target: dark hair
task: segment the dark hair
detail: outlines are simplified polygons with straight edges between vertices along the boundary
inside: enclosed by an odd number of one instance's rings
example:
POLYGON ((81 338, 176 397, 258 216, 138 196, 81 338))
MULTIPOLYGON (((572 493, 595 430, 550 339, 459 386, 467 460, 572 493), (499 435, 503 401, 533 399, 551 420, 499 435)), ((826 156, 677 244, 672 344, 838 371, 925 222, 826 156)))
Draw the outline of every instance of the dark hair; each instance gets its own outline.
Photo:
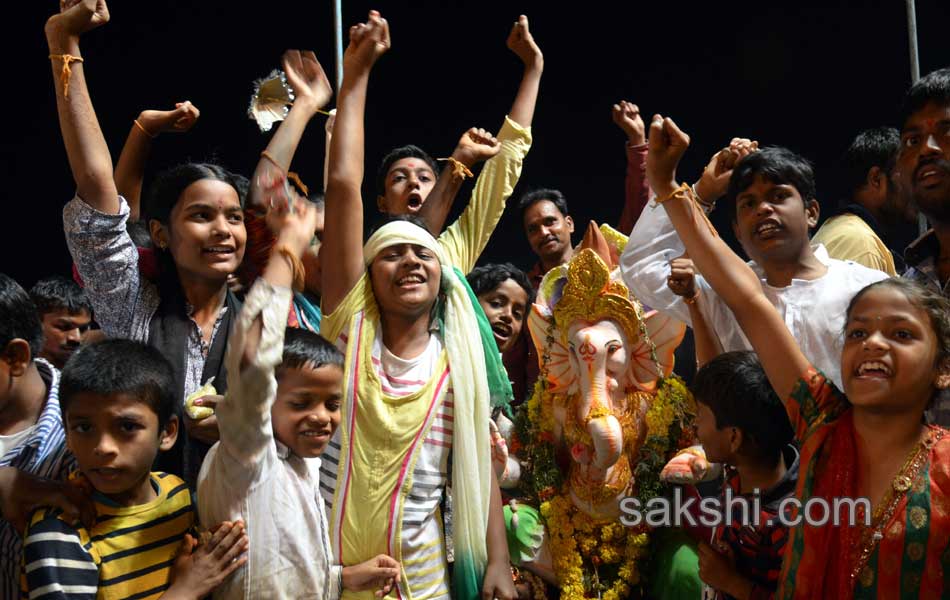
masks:
POLYGON ((420 148, 414 145, 407 145, 393 149, 383 158, 377 171, 376 183, 377 189, 377 194, 382 197, 385 193, 385 182, 387 174, 394 163, 402 159, 409 158, 416 158, 424 161, 432 170, 437 177, 440 171, 438 164, 430 155, 420 148))
POLYGON ((467 274, 466 278, 475 295, 477 296, 495 289, 507 279, 512 279, 527 293, 527 305, 530 306, 535 301, 535 291, 525 273, 510 263, 502 263, 500 264, 488 264, 477 267, 467 274))
POLYGON ((932 72, 921 78, 912 85, 904 97, 900 109, 900 123, 902 128, 913 114, 931 102, 943 105, 950 105, 950 66, 932 72))
POLYGON ((808 160, 786 148, 771 146, 744 157, 735 168, 730 178, 725 197, 725 208, 734 224, 737 219, 736 197, 749 187, 760 177, 774 184, 781 185, 791 185, 798 191, 806 208, 810 202, 816 200, 816 190, 814 169, 808 160))
POLYGON ((896 289, 905 295, 909 302, 914 306, 926 312, 930 318, 931 326, 937 339, 937 367, 944 361, 950 360, 950 299, 912 280, 904 278, 888 278, 870 284, 861 289, 852 299, 849 304, 846 313, 845 328, 850 320, 852 311, 857 302, 868 292, 879 287, 887 287, 896 289))
POLYGON ((36 307, 37 314, 41 318, 50 312, 63 310, 72 315, 85 311, 91 315, 93 311, 91 304, 84 291, 74 280, 60 276, 52 276, 40 280, 32 287, 29 293, 36 307))
POLYGON ((287 328, 285 332, 285 337, 281 364, 277 370, 308 367, 315 369, 325 365, 336 365, 343 369, 344 356, 335 346, 316 333, 305 329, 287 328))
POLYGON ((243 208, 248 186, 248 180, 242 176, 233 173, 218 165, 207 163, 186 163, 168 169, 159 174, 151 186, 146 198, 145 211, 147 219, 154 219, 164 224, 168 224, 172 210, 179 200, 185 189, 192 184, 203 179, 210 179, 224 182, 232 186, 238 194, 239 202, 243 208))
POLYGON ((533 205, 541 201, 547 200, 553 203, 561 213, 565 217, 569 215, 567 202, 564 194, 557 190, 551 189, 538 189, 525 194, 518 200, 518 209, 520 212, 523 220, 525 212, 533 205))
POLYGON ((27 292, 14 280, 5 274, 0 273, 0 351, 4 348, 14 339, 22 339, 28 342, 32 357, 37 357, 43 346, 44 340, 41 322, 34 303, 27 292))
POLYGON ((432 235, 432 233, 427 222, 420 216, 413 214, 401 214, 397 215, 387 214, 383 214, 374 222, 370 230, 370 236, 376 231, 389 223, 402 221, 410 223, 419 227, 432 235))
POLYGON ((723 353, 711 360, 698 370, 693 381, 692 390, 696 400, 708 406, 715 418, 717 428, 736 427, 743 433, 743 446, 740 450, 744 455, 751 456, 771 465, 777 464, 783 448, 792 441, 794 435, 783 404, 772 387, 756 354, 750 351, 735 351, 723 353))
POLYGON ((868 173, 873 167, 879 167, 886 175, 892 171, 896 163, 897 156, 900 146, 900 136, 898 131, 891 127, 878 127, 863 131, 857 135, 841 159, 842 192, 848 199, 866 184, 868 173))
POLYGON ((323 211, 325 208, 325 195, 320 192, 314 192, 309 194, 308 199, 316 207, 318 211, 323 211))
POLYGON ((80 348, 68 360, 62 371, 59 392, 59 398, 65 423, 71 400, 79 393, 89 393, 104 397, 116 394, 127 394, 146 404, 158 415, 159 427, 163 428, 175 412, 176 404, 182 401, 177 397, 175 381, 171 366, 158 350, 143 343, 124 339, 106 339, 80 348))
POLYGON ((154 248, 147 222, 142 220, 134 221, 129 220, 126 224, 126 230, 136 247, 145 248, 154 248))

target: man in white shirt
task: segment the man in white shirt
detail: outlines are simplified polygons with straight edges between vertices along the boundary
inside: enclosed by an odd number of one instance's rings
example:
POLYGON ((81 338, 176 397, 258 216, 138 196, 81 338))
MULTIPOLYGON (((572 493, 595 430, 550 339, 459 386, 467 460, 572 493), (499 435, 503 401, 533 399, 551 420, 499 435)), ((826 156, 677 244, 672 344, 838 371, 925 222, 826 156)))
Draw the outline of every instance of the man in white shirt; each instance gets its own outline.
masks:
MULTIPOLYGON (((822 245, 810 245, 809 232, 817 223, 819 212, 812 167, 805 159, 784 148, 772 147, 750 154, 738 162, 731 174, 716 163, 735 161, 743 154, 733 146, 715 156, 698 187, 700 196, 710 209, 717 196, 715 181, 728 181, 724 204, 731 217, 733 229, 746 254, 752 259, 749 264, 760 276, 765 293, 778 311, 810 360, 840 387, 840 346, 847 306, 855 293, 870 283, 886 278, 886 274, 854 263, 830 258, 822 245)), ((684 247, 665 212, 654 200, 643 210, 620 260, 623 277, 630 290, 646 305, 691 324, 687 307, 683 299, 673 293, 667 284, 670 261, 684 253, 684 247)), ((707 322, 717 335, 724 351, 752 349, 730 310, 701 276, 696 276, 696 290, 704 299, 700 305, 707 322)))

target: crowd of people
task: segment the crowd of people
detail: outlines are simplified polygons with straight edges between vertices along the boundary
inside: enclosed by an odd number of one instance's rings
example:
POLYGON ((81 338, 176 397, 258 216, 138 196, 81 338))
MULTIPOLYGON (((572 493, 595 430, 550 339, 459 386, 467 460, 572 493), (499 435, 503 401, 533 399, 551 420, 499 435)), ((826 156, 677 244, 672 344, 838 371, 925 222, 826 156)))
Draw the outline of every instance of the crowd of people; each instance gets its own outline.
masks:
MULTIPOLYGON (((516 201, 536 265, 526 273, 511 264, 478 264, 527 162, 545 58, 523 15, 514 24, 506 43, 523 65, 523 75, 497 133, 476 126, 462 133, 450 157, 438 161, 415 144, 395 148, 378 163, 375 202, 364 202, 364 117, 373 66, 391 46, 388 22, 377 12, 350 28, 335 112, 328 124, 324 193, 309 190, 290 169, 297 146, 314 116, 328 107, 333 92, 315 53, 288 49, 281 64, 294 100, 248 178, 211 163, 183 163, 157 175, 142 193, 151 142, 164 132, 189 130, 201 115, 191 102, 139 114, 115 165, 98 123, 80 49, 83 34, 110 21, 105 0, 66 0, 46 25, 59 123, 77 193, 63 208, 63 228, 75 269, 43 278, 29 290, 0 273, 0 567, 3 598, 351 598, 362 597, 514 599, 525 594, 512 572, 497 460, 499 413, 523 404, 537 381, 539 358, 527 332, 527 319, 544 274, 572 261, 575 225, 563 192, 539 187, 516 201), (445 226, 456 197, 469 177, 475 184, 460 218, 445 226), (363 238, 366 218, 378 224, 363 238)), ((783 498, 869 498, 872 513, 866 526, 735 524, 717 528, 698 543, 698 579, 717 598, 941 598, 950 589, 950 386, 950 69, 941 69, 912 84, 891 127, 858 133, 841 164, 850 194, 821 226, 813 168, 807 159, 782 147, 738 137, 714 155, 693 184, 676 171, 691 139, 671 118, 656 115, 646 124, 637 105, 624 100, 613 106, 613 119, 626 138, 625 199, 615 227, 630 238, 619 260, 623 281, 640 303, 689 325, 694 342, 677 353, 697 402, 696 433, 705 454, 691 454, 686 469, 695 475, 718 462, 726 474, 714 494, 761 495, 763 515, 774 517, 783 498), (706 215, 724 210, 748 263, 722 241, 706 215), (918 211, 932 227, 917 237, 918 211)))

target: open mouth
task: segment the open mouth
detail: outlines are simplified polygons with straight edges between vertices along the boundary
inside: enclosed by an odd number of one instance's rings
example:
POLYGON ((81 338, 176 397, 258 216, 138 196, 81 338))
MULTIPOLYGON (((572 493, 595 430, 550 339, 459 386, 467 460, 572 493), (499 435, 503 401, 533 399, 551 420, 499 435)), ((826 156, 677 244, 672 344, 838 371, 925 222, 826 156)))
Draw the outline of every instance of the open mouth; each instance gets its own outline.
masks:
POLYGON ((493 323, 491 327, 493 334, 497 341, 503 342, 508 340, 511 336, 512 331, 510 327, 501 323, 493 323))
POLYGON ((860 363, 855 371, 856 375, 863 378, 886 378, 892 376, 892 371, 890 367, 881 361, 865 361, 860 363))
POLYGON ((299 433, 303 437, 314 440, 328 440, 330 436, 330 430, 306 430, 299 433))
POLYGON ((400 278, 396 280, 397 287, 404 288, 413 288, 417 286, 425 283, 425 279, 421 275, 411 274, 400 278))
POLYGON ((202 253, 208 255, 218 258, 229 258, 233 257, 235 253, 235 248, 232 246, 219 245, 207 247, 202 249, 202 253))
POLYGON ((407 209, 412 212, 420 210, 423 204, 423 200, 420 194, 416 192, 412 192, 409 196, 407 200, 407 209))
POLYGON ((92 472, 101 479, 109 481, 113 481, 119 478, 121 474, 122 470, 117 468, 111 467, 102 467, 100 468, 91 469, 92 472))
POLYGON ((753 231, 755 236, 761 239, 770 239, 776 236, 782 229, 780 225, 774 221, 768 220, 758 224, 753 231))
POLYGON ((917 173, 916 182, 925 187, 931 187, 940 184, 948 174, 943 168, 933 164, 929 164, 919 168, 917 173))

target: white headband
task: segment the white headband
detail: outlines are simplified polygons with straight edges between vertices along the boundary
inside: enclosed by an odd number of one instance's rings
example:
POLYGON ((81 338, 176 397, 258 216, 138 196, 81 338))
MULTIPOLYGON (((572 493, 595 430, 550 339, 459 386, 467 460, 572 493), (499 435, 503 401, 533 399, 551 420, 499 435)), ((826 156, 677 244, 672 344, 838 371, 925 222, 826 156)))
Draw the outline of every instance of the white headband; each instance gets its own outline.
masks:
POLYGON ((374 232, 365 244, 363 249, 364 263, 368 266, 377 255, 385 248, 401 244, 412 244, 421 246, 433 252, 444 267, 448 264, 443 250, 434 237, 426 230, 408 221, 397 220, 388 223, 374 232))

